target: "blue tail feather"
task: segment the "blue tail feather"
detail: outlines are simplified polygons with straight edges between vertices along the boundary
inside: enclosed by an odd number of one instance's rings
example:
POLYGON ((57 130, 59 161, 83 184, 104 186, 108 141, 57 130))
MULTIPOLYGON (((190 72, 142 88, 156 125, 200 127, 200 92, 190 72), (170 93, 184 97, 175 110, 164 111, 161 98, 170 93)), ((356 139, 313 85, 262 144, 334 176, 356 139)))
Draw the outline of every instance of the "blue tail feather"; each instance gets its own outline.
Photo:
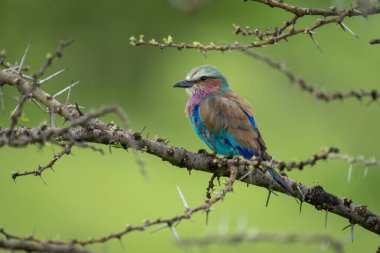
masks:
POLYGON ((288 195, 293 195, 294 193, 290 186, 286 183, 284 179, 273 169, 272 168, 268 168, 267 170, 273 178, 285 191, 288 195))

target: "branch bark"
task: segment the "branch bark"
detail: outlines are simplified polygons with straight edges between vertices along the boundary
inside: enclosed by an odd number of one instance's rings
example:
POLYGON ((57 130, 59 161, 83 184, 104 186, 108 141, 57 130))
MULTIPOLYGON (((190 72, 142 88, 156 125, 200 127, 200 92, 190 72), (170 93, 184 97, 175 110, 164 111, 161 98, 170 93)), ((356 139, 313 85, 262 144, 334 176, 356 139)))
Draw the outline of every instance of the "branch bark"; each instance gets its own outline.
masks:
POLYGON ((252 232, 237 233, 229 235, 209 235, 204 237, 198 238, 184 238, 179 244, 185 247, 202 247, 214 244, 219 244, 232 245, 244 243, 254 243, 267 242, 279 244, 291 244, 302 243, 307 244, 316 243, 325 244, 331 247, 335 252, 340 253, 345 252, 343 247, 343 243, 335 238, 329 235, 289 233, 290 234, 283 234, 254 231, 250 231, 252 232))
POLYGON ((11 251, 16 250, 23 250, 27 252, 44 252, 65 253, 95 253, 94 251, 83 249, 70 245, 60 245, 48 243, 36 243, 28 241, 18 241, 0 240, 0 248, 11 250, 11 251))

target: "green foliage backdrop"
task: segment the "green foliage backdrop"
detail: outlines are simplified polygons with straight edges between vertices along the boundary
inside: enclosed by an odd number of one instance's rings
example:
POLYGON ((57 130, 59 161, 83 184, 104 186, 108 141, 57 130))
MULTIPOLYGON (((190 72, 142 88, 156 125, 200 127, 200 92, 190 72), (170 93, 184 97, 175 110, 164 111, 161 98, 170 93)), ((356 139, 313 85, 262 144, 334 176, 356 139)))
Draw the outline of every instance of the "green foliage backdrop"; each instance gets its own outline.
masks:
MULTIPOLYGON (((206 146, 196 137, 183 112, 187 97, 182 91, 172 89, 172 83, 182 79, 192 67, 205 64, 214 64, 227 76, 233 89, 253 104, 259 126, 271 153, 279 159, 291 160, 307 158, 322 147, 337 146, 344 153, 380 157, 379 145, 380 107, 376 102, 370 105, 352 100, 330 103, 318 102, 292 84, 281 74, 239 52, 228 53, 210 52, 205 56, 195 51, 160 50, 156 48, 129 46, 129 37, 143 33, 146 38, 161 38, 171 34, 176 41, 193 41, 222 43, 236 40, 249 41, 232 34, 232 24, 270 29, 287 18, 288 14, 250 2, 221 0, 213 2, 194 12, 182 12, 163 1, 94 1, 0 0, 0 48, 7 49, 8 61, 20 59, 28 42, 32 43, 27 62, 36 71, 47 53, 53 51, 61 39, 73 38, 77 41, 64 52, 64 56, 49 72, 68 67, 66 72, 46 85, 46 91, 53 92, 62 89, 72 80, 81 80, 80 84, 72 90, 71 102, 78 102, 89 110, 112 104, 120 105, 127 113, 135 131, 145 127, 151 137, 157 135, 169 140, 171 145, 179 146, 195 151, 206 146)), ((143 154, 149 179, 142 176, 132 154, 119 149, 103 156, 88 150, 74 149, 73 156, 63 158, 55 167, 55 173, 50 171, 44 174, 47 187, 36 177, 19 178, 15 184, 10 177, 11 171, 33 169, 51 159, 52 149, 31 147, 24 149, 0 148, 0 224, 15 234, 25 235, 32 233, 46 239, 58 237, 63 239, 96 237, 120 230, 127 224, 139 224, 145 219, 170 216, 183 210, 183 206, 176 190, 176 183, 180 186, 190 205, 195 206, 202 202, 210 175, 199 172, 188 173, 149 155, 143 154)), ((371 89, 380 87, 378 75, 380 47, 368 44, 368 40, 380 36, 379 27, 380 17, 375 16, 365 19, 360 17, 346 21, 347 25, 360 36, 359 40, 334 25, 327 26, 317 31, 316 38, 322 49, 318 50, 308 36, 300 35, 280 44, 256 50, 288 64, 289 68, 311 82, 327 90, 371 89)), ((225 201, 216 205, 216 211, 211 213, 209 225, 205 227, 205 216, 197 213, 192 221, 184 221, 176 228, 181 237, 201 236, 205 234, 234 232, 243 226, 263 231, 319 233, 328 233, 347 241, 345 248, 348 252, 374 251, 379 244, 379 237, 359 227, 355 227, 355 241, 351 245, 349 230, 341 231, 348 221, 330 214, 328 228, 324 230, 324 213, 305 205, 300 215, 296 201, 282 195, 272 198, 268 208, 264 207, 267 190, 235 183, 235 194, 228 195, 225 201)), ((380 168, 370 168, 368 178, 363 177, 364 167, 354 167, 352 181, 347 183, 348 164, 333 160, 304 170, 290 172, 289 176, 309 185, 319 183, 328 191, 351 198, 358 204, 363 204, 380 214, 379 190, 380 168)), ((181 248, 173 244, 175 238, 169 229, 154 233, 146 232, 127 235, 123 240, 126 252, 182 252, 181 248)), ((315 252, 319 245, 282 246, 274 244, 245 244, 237 247, 237 251, 248 252, 254 250, 265 252, 315 252)), ((18 102, 12 98, 18 95, 14 88, 5 87, 6 112, 0 114, 0 127, 9 125, 8 116, 18 102)), ((32 104, 26 106, 27 125, 35 125, 49 118, 32 104)), ((92 247, 113 252, 124 252, 118 241, 92 247)), ((331 1, 294 1, 295 4, 328 7, 331 1)), ((231 252, 238 246, 214 246, 204 251, 217 252, 231 252)), ((116 120, 111 116, 107 116, 107 121, 116 120)))

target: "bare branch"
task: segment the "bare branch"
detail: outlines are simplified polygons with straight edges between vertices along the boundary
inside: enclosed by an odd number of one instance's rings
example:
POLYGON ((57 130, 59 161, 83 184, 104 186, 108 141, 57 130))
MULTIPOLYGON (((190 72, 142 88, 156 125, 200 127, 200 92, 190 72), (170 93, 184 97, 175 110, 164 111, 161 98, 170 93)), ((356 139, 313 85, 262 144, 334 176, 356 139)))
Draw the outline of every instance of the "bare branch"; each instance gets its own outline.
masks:
POLYGON ((13 135, 12 135, 14 127, 16 126, 21 115, 24 104, 26 103, 28 99, 32 99, 33 98, 32 91, 38 86, 34 83, 32 83, 28 88, 28 90, 19 97, 18 104, 17 104, 15 109, 14 110, 11 114, 10 118, 11 120, 11 124, 9 130, 9 135, 11 138, 9 139, 12 139, 13 135))
POLYGON ((280 35, 288 28, 295 25, 297 21, 299 18, 299 16, 295 15, 290 19, 285 21, 282 27, 276 27, 272 30, 261 31, 257 28, 253 30, 248 26, 244 28, 239 27, 241 26, 233 25, 234 29, 234 34, 239 35, 247 36, 254 35, 261 41, 262 40, 266 37, 271 36, 276 36, 280 35))
POLYGON ((215 187, 214 182, 215 178, 217 178, 217 177, 214 173, 209 181, 208 186, 206 189, 206 198, 209 199, 211 198, 211 195, 214 189, 214 185, 215 187))
POLYGON ((274 60, 264 55, 251 51, 247 51, 244 53, 254 58, 267 64, 271 67, 279 71, 288 77, 290 81, 296 85, 302 90, 312 95, 315 99, 324 101, 329 102, 335 100, 343 100, 351 98, 354 98, 360 101, 366 98, 370 99, 372 101, 377 101, 380 97, 380 90, 373 90, 369 91, 361 90, 353 90, 345 92, 326 92, 321 90, 310 84, 301 77, 296 75, 290 70, 282 63, 274 60))
POLYGON ((361 164, 365 166, 365 167, 369 167, 376 166, 376 167, 380 166, 380 161, 379 161, 374 158, 368 159, 363 156, 360 156, 354 157, 347 154, 346 154, 333 153, 328 155, 329 159, 333 159, 342 160, 349 164, 361 164))
POLYGON ((289 171, 295 169, 302 170, 306 166, 313 166, 319 161, 327 160, 331 156, 335 154, 339 154, 339 150, 335 147, 331 147, 326 149, 321 149, 320 153, 312 155, 312 157, 308 159, 297 162, 296 161, 290 162, 280 161, 274 160, 267 164, 264 163, 266 167, 277 168, 281 171, 285 170, 285 169, 289 171))
POLYGON ((240 233, 229 235, 210 235, 205 237, 197 238, 185 238, 181 240, 180 245, 186 247, 202 247, 213 244, 225 244, 232 245, 244 243, 256 243, 265 242, 281 244, 295 244, 299 243, 308 244, 313 244, 317 243, 322 244, 326 244, 332 248, 335 252, 339 253, 343 253, 344 251, 342 242, 331 236, 327 235, 322 235, 316 234, 314 235, 290 233, 288 234, 282 234, 265 232, 261 232, 256 230, 254 230, 244 233, 240 233))
POLYGON ((168 48, 175 48, 179 50, 188 49, 196 49, 199 51, 204 53, 208 51, 227 51, 238 50, 245 51, 251 48, 262 47, 268 45, 275 44, 290 37, 300 34, 306 34, 310 35, 314 43, 320 48, 313 35, 314 31, 326 25, 334 23, 339 24, 343 30, 348 32, 357 37, 357 36, 349 27, 342 22, 347 17, 362 16, 366 17, 366 16, 380 13, 380 7, 371 7, 364 10, 360 8, 355 7, 348 9, 338 9, 334 7, 325 9, 317 8, 306 8, 283 3, 282 1, 270 0, 252 0, 266 5, 270 7, 274 7, 282 9, 293 14, 292 18, 286 20, 282 26, 263 32, 258 29, 253 30, 248 27, 245 29, 240 28, 240 26, 234 26, 234 34, 251 35, 255 35, 260 41, 253 41, 246 44, 237 42, 217 45, 212 42, 208 44, 202 44, 198 42, 188 43, 175 43, 172 37, 164 38, 162 43, 157 41, 156 39, 152 39, 149 41, 145 41, 143 35, 141 35, 137 38, 133 36, 129 39, 132 46, 153 46, 161 49, 168 48), (318 19, 313 23, 302 28, 295 28, 296 21, 305 16, 320 16, 325 19, 318 19), (285 31, 290 27, 289 31, 285 31))
MULTIPOLYGON (((132 232, 139 231, 145 231, 147 228, 152 227, 159 225, 166 225, 159 229, 167 227, 172 229, 174 225, 178 223, 183 220, 190 219, 194 214, 202 211, 209 212, 212 205, 216 204, 216 203, 225 198, 226 194, 232 191, 233 184, 236 179, 237 167, 232 164, 228 170, 229 178, 224 188, 220 191, 218 195, 212 199, 204 201, 206 202, 194 208, 185 208, 184 213, 169 218, 152 220, 146 220, 143 224, 135 226, 128 226, 124 229, 118 232, 112 233, 108 235, 101 237, 97 238, 93 238, 86 240, 79 240, 75 239, 68 242, 61 241, 57 240, 50 240, 46 242, 50 244, 55 245, 69 246, 76 245, 85 246, 98 243, 103 243, 113 239, 117 239, 119 240, 124 236, 132 232)), ((33 242, 39 244, 43 243, 43 242, 33 237, 20 238, 19 236, 14 238, 22 241, 29 242, 33 242)), ((3 235, 7 234, 8 238, 13 237, 7 233, 6 234, 4 230, 0 231, 3 235)))
POLYGON ((260 3, 268 6, 272 8, 279 8, 287 12, 293 13, 295 15, 299 17, 306 16, 321 16, 325 17, 332 16, 337 16, 341 15, 346 12, 349 12, 348 17, 357 16, 363 16, 368 15, 375 14, 380 12, 380 7, 375 7, 377 6, 370 7, 365 10, 365 14, 361 11, 357 10, 356 7, 351 8, 346 10, 344 9, 338 9, 334 6, 327 9, 319 8, 306 8, 293 5, 276 0, 251 0, 251 1, 260 3))
POLYGON ((20 237, 6 232, 4 228, 0 228, 0 235, 6 238, 4 240, 0 239, 0 248, 13 251, 16 250, 22 250, 28 252, 42 252, 65 253, 95 253, 95 251, 88 250, 76 247, 72 244, 55 244, 48 241, 39 240, 33 236, 24 237, 20 237))
POLYGON ((64 149, 60 152, 58 154, 54 154, 54 155, 50 162, 44 166, 40 166, 36 169, 32 171, 17 172, 13 172, 12 175, 12 179, 15 180, 20 176, 34 175, 35 176, 41 176, 42 173, 47 169, 53 169, 53 167, 57 161, 65 155, 69 155, 71 153, 71 149, 73 145, 74 144, 67 144, 69 145, 65 145, 64 149))
POLYGON ((45 61, 41 67, 37 72, 33 74, 33 78, 35 79, 39 79, 42 75, 43 76, 46 70, 52 63, 56 58, 58 58, 62 57, 62 51, 68 46, 73 43, 74 40, 72 38, 71 40, 65 41, 61 41, 59 46, 53 54, 50 54, 47 56, 45 61))
POLYGON ((47 243, 36 243, 25 241, 14 241, 0 240, 0 248, 11 250, 11 251, 16 250, 22 250, 28 252, 40 252, 67 253, 94 253, 94 251, 83 249, 78 248, 70 245, 59 245, 47 243))
MULTIPOLYGON (((220 51, 222 52, 235 50, 244 51, 253 48, 263 47, 263 46, 275 44, 283 40, 286 40, 290 37, 300 34, 310 34, 310 32, 328 24, 336 23, 340 20, 348 15, 346 12, 345 15, 327 19, 323 20, 317 20, 315 23, 308 27, 296 29, 291 29, 289 32, 271 36, 267 38, 260 41, 254 41, 244 44, 237 42, 225 44, 216 44, 212 42, 208 44, 202 44, 198 42, 188 43, 174 43, 170 35, 167 40, 166 38, 162 43, 157 42, 154 38, 149 41, 145 41, 142 35, 139 36, 139 38, 131 37, 130 40, 130 44, 134 46, 151 46, 156 47, 161 49, 168 48, 176 48, 177 50, 190 49, 195 49, 199 51, 204 53, 208 51, 220 51)), ((273 34, 277 34, 274 31, 273 34)))

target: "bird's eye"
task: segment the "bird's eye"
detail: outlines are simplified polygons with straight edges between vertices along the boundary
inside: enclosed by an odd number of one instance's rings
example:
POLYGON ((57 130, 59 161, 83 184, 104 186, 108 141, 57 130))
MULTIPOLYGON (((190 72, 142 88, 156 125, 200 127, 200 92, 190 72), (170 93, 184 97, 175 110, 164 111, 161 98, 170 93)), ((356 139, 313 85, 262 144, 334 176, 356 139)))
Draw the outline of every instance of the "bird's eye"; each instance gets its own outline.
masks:
POLYGON ((207 77, 205 76, 203 76, 199 79, 202 81, 208 80, 207 79, 207 77))

